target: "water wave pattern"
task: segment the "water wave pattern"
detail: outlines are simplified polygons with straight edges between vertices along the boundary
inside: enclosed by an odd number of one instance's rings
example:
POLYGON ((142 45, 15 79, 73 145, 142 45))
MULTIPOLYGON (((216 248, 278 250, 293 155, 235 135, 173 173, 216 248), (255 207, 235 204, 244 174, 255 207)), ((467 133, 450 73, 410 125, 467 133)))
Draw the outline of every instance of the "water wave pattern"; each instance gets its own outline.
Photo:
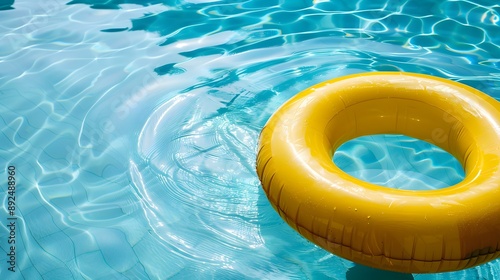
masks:
POLYGON ((455 185, 464 179, 464 171, 457 159, 447 152, 430 143, 402 135, 372 135, 357 138, 341 145, 336 151, 333 158, 334 163, 345 172, 354 177, 380 185, 398 189, 411 190, 427 190, 440 189, 455 185))
MULTIPOLYGON (((361 267, 332 255, 306 241, 283 222, 269 204, 253 170, 258 134, 270 115, 284 102, 298 92, 318 82, 350 73, 386 70, 410 71, 445 77, 471 85, 498 99, 500 95, 499 6, 491 1, 305 1, 250 0, 245 1, 187 0, 123 1, 107 0, 15 0, 0 7, 0 154, 2 170, 13 164, 17 171, 16 273, 7 270, 7 255, 6 196, 3 187, 0 241, 0 279, 285 279, 359 279, 370 276, 386 279, 500 279, 500 263, 496 261, 464 271, 426 275, 394 274, 361 267)), ((5 172, 1 172, 1 185, 7 186, 5 172)))

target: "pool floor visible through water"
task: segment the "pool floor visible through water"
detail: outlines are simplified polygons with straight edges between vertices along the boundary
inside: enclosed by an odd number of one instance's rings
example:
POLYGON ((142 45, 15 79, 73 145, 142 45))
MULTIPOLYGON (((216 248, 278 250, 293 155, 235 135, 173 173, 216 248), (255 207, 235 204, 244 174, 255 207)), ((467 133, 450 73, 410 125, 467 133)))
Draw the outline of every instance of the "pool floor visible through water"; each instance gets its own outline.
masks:
POLYGON ((449 153, 430 143, 403 135, 388 135, 363 136, 349 141, 340 146, 334 154, 334 163, 342 170, 354 177, 371 183, 392 188, 408 190, 429 190, 450 187, 462 181, 465 175, 463 168, 458 160, 449 153))
MULTIPOLYGON (((500 95, 500 43, 499 6, 494 1, 418 0, 393 1, 383 0, 330 1, 228 0, 16 0, 0 2, 0 156, 2 164, 3 192, 0 237, 0 279, 374 279, 500 279, 500 264, 498 260, 466 270, 439 274, 395 274, 366 268, 335 256, 312 244, 290 228, 273 209, 263 191, 255 171, 256 147, 260 131, 276 109, 297 93, 319 82, 348 74, 376 71, 398 71, 422 73, 454 80, 474 87, 497 99, 500 95), (15 191, 9 192, 8 182, 15 180, 15 191), (15 232, 9 229, 9 220, 15 221, 15 232), (15 258, 11 261, 11 246, 15 246, 15 258), (9 175, 9 168, 15 168, 15 175, 9 175)), ((460 181, 463 175, 459 164, 434 147, 402 136, 371 136, 349 142, 336 153, 335 162, 350 174, 378 184, 399 187, 402 180, 415 188, 442 187, 460 181)))

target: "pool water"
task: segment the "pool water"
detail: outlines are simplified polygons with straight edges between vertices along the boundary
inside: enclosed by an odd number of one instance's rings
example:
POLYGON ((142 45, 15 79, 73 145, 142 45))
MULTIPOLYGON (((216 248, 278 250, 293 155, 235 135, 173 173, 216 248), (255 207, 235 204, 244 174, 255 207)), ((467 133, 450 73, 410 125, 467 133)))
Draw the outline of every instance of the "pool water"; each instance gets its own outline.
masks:
POLYGON ((440 189, 452 186, 462 181, 465 175, 461 163, 449 153, 431 143, 403 135, 371 135, 357 138, 346 142, 337 149, 333 158, 334 163, 341 169, 353 177, 379 185, 404 190, 429 190, 440 189))
MULTIPOLYGON (((335 1, 221 0, 5 0, 0 2, 0 143, 2 202, 0 241, 0 279, 500 279, 500 261, 495 261, 463 271, 437 274, 399 274, 370 269, 336 257, 308 242, 283 222, 267 201, 255 172, 255 158, 258 135, 267 120, 278 107, 298 92, 316 83, 346 74, 384 70, 416 72, 444 77, 470 85, 496 98, 500 98, 500 6, 491 0, 465 1, 408 0, 404 1, 373 0, 335 1), (11 265, 11 248, 8 240, 15 240, 15 262, 11 265), (8 192, 8 184, 15 179, 15 192, 8 192), (15 222, 15 231, 10 231, 9 222, 15 222), (8 176, 9 167, 15 169, 15 175, 8 176), (7 204, 15 197, 15 207, 7 204)), ((429 160, 419 156, 440 153, 401 135, 372 140, 361 139, 342 150, 345 167, 376 183, 405 188, 401 181, 418 182, 419 186, 436 185, 434 173, 445 172, 447 178, 439 184, 452 184, 460 179, 460 166, 446 160, 429 160), (362 172, 356 168, 363 157, 376 166, 376 172, 362 172), (395 180, 391 172, 415 179, 395 180), (384 153, 387 147, 397 147, 400 153, 384 153)))

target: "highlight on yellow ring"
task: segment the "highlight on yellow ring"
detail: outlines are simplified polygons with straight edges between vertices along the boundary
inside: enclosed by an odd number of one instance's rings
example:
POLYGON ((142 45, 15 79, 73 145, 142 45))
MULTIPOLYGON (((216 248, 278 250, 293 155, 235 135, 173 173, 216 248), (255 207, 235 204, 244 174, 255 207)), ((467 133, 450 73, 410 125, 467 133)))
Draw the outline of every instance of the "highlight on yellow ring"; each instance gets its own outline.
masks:
POLYGON ((464 269, 496 259, 500 256, 500 104, 486 94, 460 83, 427 75, 395 72, 376 72, 345 76, 321 83, 303 91, 284 104, 269 120, 261 132, 257 158, 257 172, 265 192, 273 207, 289 225, 309 240, 336 255, 358 263, 381 269, 403 272, 423 273, 440 272, 464 269), (437 190, 415 191, 386 188, 354 178, 340 170, 332 161, 333 152, 345 142, 356 137, 374 134, 402 134, 433 143, 455 156, 465 169, 465 180, 453 186, 437 190))

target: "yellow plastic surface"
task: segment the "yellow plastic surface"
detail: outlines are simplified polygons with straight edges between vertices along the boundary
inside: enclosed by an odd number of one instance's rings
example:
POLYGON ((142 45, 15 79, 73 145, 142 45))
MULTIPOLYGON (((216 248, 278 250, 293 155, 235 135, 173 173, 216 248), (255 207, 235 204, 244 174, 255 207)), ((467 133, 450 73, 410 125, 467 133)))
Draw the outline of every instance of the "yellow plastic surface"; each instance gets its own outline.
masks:
POLYGON ((336 255, 358 263, 382 269, 402 272, 425 273, 450 271, 464 269, 490 261, 500 257, 500 103, 480 91, 457 82, 425 75, 394 72, 379 72, 346 76, 321 83, 303 91, 287 102, 271 117, 261 133, 257 161, 257 172, 269 201, 284 220, 307 239, 336 255), (462 182, 444 189, 420 191, 390 189, 357 179, 343 172, 332 161, 333 152, 344 142, 365 134, 405 134, 432 143, 453 154, 464 166, 466 176, 462 182))

